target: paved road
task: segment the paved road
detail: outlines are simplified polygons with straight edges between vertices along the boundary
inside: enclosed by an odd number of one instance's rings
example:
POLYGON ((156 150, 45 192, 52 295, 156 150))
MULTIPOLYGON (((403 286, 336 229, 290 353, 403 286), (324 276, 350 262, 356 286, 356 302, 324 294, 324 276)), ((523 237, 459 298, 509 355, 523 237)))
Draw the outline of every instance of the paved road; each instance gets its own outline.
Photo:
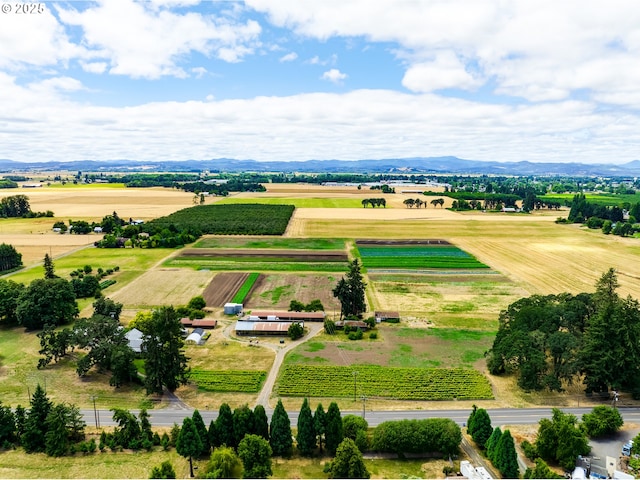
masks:
MULTIPOLYGON (((405 419, 443 418, 450 418, 460 425, 467 421, 470 411, 466 410, 399 410, 397 411, 365 411, 365 417, 370 426, 374 427, 385 421, 405 419)), ((487 409, 493 426, 536 424, 542 418, 551 418, 552 412, 550 408, 533 408, 529 409, 487 409)), ((149 411, 152 425, 157 426, 170 426, 176 423, 181 424, 184 418, 191 415, 192 410, 177 407, 149 411)), ((115 425, 111 418, 113 413, 108 410, 97 410, 81 410, 87 424, 92 427, 96 422, 103 426, 115 425)), ((619 408, 625 423, 640 423, 640 407, 619 408)), ((590 412, 592 408, 562 408, 564 412, 574 414, 580 418, 582 414, 590 412)), ((200 411, 206 425, 217 416, 217 410, 213 411, 200 411)), ((298 411, 290 411, 288 413, 292 426, 297 424, 298 411)), ((349 414, 362 415, 362 410, 357 411, 343 411, 342 415, 349 414)), ((267 409, 267 414, 270 418, 273 409, 267 409)), ((132 409, 133 414, 138 412, 132 409)))

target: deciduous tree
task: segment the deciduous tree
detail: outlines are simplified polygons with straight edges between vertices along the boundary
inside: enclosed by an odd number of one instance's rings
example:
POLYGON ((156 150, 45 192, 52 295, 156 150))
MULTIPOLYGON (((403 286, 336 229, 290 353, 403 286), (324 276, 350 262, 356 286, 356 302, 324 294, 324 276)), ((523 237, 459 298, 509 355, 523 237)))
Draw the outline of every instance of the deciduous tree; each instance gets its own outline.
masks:
POLYGON ((238 454, 244 467, 243 478, 257 479, 266 478, 272 475, 271 461, 271 457, 273 453, 269 442, 260 436, 256 435, 246 435, 238 446, 238 454))
POLYGON ((221 447, 214 449, 205 471, 205 478, 218 479, 224 479, 241 478, 243 469, 241 460, 235 452, 233 448, 229 447, 221 447))
POLYGON ((329 478, 348 479, 366 479, 370 478, 370 474, 365 466, 362 454, 353 440, 349 438, 345 438, 337 448, 335 457, 331 462, 329 473, 329 478))

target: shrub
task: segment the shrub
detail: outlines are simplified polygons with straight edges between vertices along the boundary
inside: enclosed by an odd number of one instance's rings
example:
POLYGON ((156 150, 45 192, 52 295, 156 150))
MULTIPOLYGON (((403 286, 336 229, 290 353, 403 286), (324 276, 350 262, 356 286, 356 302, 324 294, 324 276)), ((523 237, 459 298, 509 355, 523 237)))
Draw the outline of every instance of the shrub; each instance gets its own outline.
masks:
POLYGON ((369 334, 369 338, 372 340, 374 340, 378 338, 377 332, 372 332, 369 334))
POLYGON ((358 328, 355 331, 351 331, 348 335, 348 339, 351 340, 359 340, 363 338, 363 334, 362 330, 358 328))

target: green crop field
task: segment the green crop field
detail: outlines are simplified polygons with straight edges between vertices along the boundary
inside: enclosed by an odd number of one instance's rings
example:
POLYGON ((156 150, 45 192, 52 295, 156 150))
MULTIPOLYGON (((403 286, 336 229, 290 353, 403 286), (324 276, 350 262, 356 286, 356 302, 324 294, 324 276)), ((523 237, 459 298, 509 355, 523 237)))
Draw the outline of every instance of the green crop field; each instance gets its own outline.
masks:
POLYGON ((284 204, 293 205, 297 208, 362 208, 361 198, 305 198, 285 197, 241 198, 232 197, 223 199, 215 203, 218 205, 245 204, 251 203, 254 204, 277 205, 284 204))
POLYGON ((266 371, 250 370, 205 370, 195 369, 191 371, 190 380, 196 384, 199 389, 212 392, 235 392, 252 393, 259 392, 267 375, 266 371))
POLYGON ((230 303, 243 303, 246 297, 258 278, 260 274, 254 272, 249 275, 243 284, 240 288, 236 293, 230 303))
POLYGON ((165 262, 163 266, 172 267, 185 267, 197 269, 205 269, 219 271, 245 271, 274 272, 343 272, 347 270, 347 262, 309 262, 273 261, 273 259, 266 261, 252 260, 254 261, 235 261, 227 257, 218 261, 208 258, 192 258, 176 257, 165 262))
POLYGON ((480 262, 471 255, 456 247, 452 246, 419 245, 405 246, 367 246, 359 245, 357 248, 365 268, 394 269, 427 269, 431 268, 442 269, 488 269, 488 266, 480 262))
MULTIPOLYGON (((610 206, 619 206, 626 202, 632 204, 640 202, 640 194, 608 194, 586 193, 585 196, 588 202, 598 204, 610 206)), ((549 194, 538 197, 541 201, 556 201, 564 205, 571 202, 575 194, 549 194)))
POLYGON ((233 204, 223 205, 219 204, 201 205, 183 209, 169 215, 153 220, 147 224, 155 227, 168 228, 172 225, 207 234, 234 235, 282 235, 285 231, 294 209, 294 205, 284 205, 280 203, 273 205, 259 204, 253 203, 233 204))
POLYGON ((235 248, 248 249, 252 248, 259 249, 280 249, 325 250, 344 250, 345 246, 345 239, 335 238, 296 238, 274 237, 207 237, 200 240, 192 246, 196 248, 235 248))
POLYGON ((456 368, 398 368, 367 365, 335 366, 285 365, 282 370, 276 388, 277 395, 284 396, 338 397, 351 397, 354 393, 354 371, 357 371, 357 395, 403 400, 493 399, 492 389, 486 377, 476 370, 456 368))

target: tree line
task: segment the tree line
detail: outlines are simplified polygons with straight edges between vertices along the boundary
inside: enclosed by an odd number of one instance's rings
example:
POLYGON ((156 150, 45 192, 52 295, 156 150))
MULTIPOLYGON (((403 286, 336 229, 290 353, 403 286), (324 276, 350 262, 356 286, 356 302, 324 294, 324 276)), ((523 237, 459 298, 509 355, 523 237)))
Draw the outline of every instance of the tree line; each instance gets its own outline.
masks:
POLYGON ((571 208, 568 216, 566 222, 571 223, 579 223, 584 224, 591 229, 601 229, 603 233, 624 236, 631 236, 639 230, 635 225, 640 217, 640 203, 636 203, 632 205, 628 203, 622 206, 609 206, 588 201, 583 193, 574 195, 571 205, 571 208))
POLYGON ((52 217, 55 215, 52 211, 40 212, 32 212, 29 200, 26 195, 15 195, 5 197, 0 200, 0 217, 5 218, 17 218, 52 217))
POLYGON ((616 293, 619 286, 615 269, 610 269, 597 281, 595 293, 547 295, 536 295, 518 300, 500 314, 498 331, 492 347, 487 356, 487 367, 492 374, 517 374, 518 385, 525 390, 536 390, 545 389, 563 391, 563 385, 582 380, 587 394, 617 390, 630 392, 636 399, 640 394, 640 307, 638 301, 630 297, 622 298, 616 293))

